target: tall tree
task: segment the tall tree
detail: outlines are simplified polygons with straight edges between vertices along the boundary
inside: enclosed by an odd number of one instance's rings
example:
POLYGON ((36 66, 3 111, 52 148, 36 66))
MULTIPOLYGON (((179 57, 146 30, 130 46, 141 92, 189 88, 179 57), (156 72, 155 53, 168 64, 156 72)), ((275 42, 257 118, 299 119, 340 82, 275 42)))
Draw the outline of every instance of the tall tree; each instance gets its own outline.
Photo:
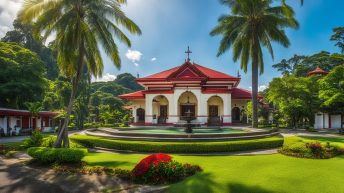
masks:
POLYGON ((330 40, 335 41, 336 43, 335 45, 339 47, 341 49, 341 53, 344 54, 344 27, 338 27, 333 29, 334 34, 332 35, 330 40))
POLYGON ((13 25, 14 29, 12 31, 8 31, 5 36, 1 39, 1 41, 8 42, 13 42, 17 43, 34 52, 38 54, 44 63, 46 67, 47 75, 48 79, 53 80, 57 78, 58 74, 58 70, 55 56, 53 54, 53 50, 45 46, 40 39, 35 39, 33 35, 32 26, 29 24, 23 24, 17 19, 13 21, 13 25))
POLYGON ((226 15, 221 16, 218 20, 218 25, 209 33, 213 36, 218 35, 222 35, 222 39, 218 51, 218 57, 224 53, 233 46, 233 60, 236 61, 240 58, 241 62, 241 68, 247 73, 248 63, 251 59, 252 65, 252 100, 253 116, 252 127, 258 127, 258 102, 257 98, 258 94, 258 69, 262 75, 264 71, 264 66, 262 46, 267 48, 272 57, 274 56, 273 52, 272 43, 273 41, 279 43, 285 47, 288 47, 290 43, 288 38, 285 33, 284 28, 290 27, 293 28, 298 28, 298 23, 295 19, 293 10, 289 5, 271 6, 273 2, 272 0, 223 0, 220 2, 231 7, 231 13, 226 15))
POLYGON ((45 71, 44 65, 42 61, 37 54, 15 43, 10 43, 0 42, 0 106, 4 107, 13 108, 25 108, 25 102, 32 102, 42 100, 42 95, 44 91, 46 86, 45 71))
MULTIPOLYGON (((328 75, 321 79, 319 81, 320 88, 319 93, 319 97, 322 101, 322 107, 325 111, 333 113, 340 113, 343 118, 344 112, 344 64, 341 65, 336 67, 328 74, 328 75)), ((342 124, 341 125, 341 129, 343 129, 343 120, 341 120, 342 124)))
POLYGON ((19 18, 25 23, 33 23, 35 34, 43 34, 42 40, 46 40, 51 34, 56 34, 55 43, 57 54, 58 65, 63 74, 71 78, 72 88, 68 106, 66 108, 66 116, 63 125, 59 130, 57 139, 53 147, 61 147, 63 139, 63 147, 69 147, 67 128, 73 107, 75 97, 81 76, 86 65, 87 71, 91 75, 98 77, 102 76, 103 68, 103 62, 100 51, 101 46, 117 68, 120 68, 121 63, 114 37, 123 43, 130 47, 131 43, 127 36, 120 30, 119 26, 123 27, 133 34, 141 34, 139 27, 122 12, 121 5, 127 2, 124 0, 25 0, 23 8, 19 14, 19 18))

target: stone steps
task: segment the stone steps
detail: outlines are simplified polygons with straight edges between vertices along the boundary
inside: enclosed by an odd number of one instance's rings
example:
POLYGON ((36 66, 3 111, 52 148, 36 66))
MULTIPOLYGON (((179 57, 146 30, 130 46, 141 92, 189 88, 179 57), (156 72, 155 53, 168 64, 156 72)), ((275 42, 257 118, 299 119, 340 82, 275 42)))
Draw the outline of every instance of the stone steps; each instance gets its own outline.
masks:
POLYGON ((210 141, 227 141, 251 139, 257 139, 274 136, 280 135, 280 132, 261 132, 241 133, 245 135, 223 134, 211 134, 213 135, 208 134, 204 135, 205 134, 182 134, 178 135, 168 134, 155 134, 131 133, 129 136, 127 132, 124 136, 122 132, 114 132, 107 130, 100 129, 102 130, 89 130, 85 131, 85 134, 91 136, 103 137, 111 139, 131 140, 134 141, 159 141, 164 142, 162 141, 179 142, 187 142, 210 141))

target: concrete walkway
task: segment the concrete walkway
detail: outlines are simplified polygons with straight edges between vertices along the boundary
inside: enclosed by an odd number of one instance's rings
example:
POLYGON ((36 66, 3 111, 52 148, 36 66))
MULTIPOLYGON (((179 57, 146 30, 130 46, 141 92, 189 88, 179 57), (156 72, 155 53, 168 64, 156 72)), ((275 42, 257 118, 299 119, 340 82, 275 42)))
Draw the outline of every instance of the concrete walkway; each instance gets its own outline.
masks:
POLYGON ((14 159, 5 159, 4 157, 0 157, 0 192, 3 193, 68 193, 104 192, 119 192, 123 193, 146 192, 164 192, 166 186, 150 186, 127 183, 113 176, 92 174, 93 175, 73 174, 69 174, 65 173, 61 174, 57 173, 53 170, 46 167, 31 166, 23 164, 23 161, 30 159, 27 155, 23 154, 14 159))

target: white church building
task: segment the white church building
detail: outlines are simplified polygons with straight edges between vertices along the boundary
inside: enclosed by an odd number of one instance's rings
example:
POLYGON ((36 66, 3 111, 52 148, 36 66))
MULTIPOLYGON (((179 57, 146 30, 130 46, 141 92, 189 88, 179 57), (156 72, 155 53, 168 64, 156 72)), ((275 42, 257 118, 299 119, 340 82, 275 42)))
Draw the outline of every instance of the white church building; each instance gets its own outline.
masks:
POLYGON ((193 122, 202 125, 229 125, 240 122, 247 123, 247 119, 243 109, 251 99, 251 92, 237 87, 240 82, 240 77, 229 75, 191 62, 188 58, 185 63, 179 66, 145 77, 136 79, 138 83, 144 87, 144 90, 139 91, 132 93, 120 95, 119 98, 130 100, 133 117, 133 124, 140 125, 171 125, 184 122, 188 112, 194 117, 193 122))

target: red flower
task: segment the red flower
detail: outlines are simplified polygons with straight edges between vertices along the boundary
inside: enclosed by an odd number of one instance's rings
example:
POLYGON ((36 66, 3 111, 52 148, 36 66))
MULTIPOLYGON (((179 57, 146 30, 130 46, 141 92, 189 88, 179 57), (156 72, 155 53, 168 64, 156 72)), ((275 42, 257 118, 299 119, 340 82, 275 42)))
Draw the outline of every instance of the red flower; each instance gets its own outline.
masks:
POLYGON ((149 170, 152 165, 157 165, 162 162, 170 162, 172 159, 172 157, 166 154, 158 153, 157 154, 153 154, 149 156, 148 156, 140 161, 135 167, 132 171, 133 174, 138 177, 142 175, 149 170))

